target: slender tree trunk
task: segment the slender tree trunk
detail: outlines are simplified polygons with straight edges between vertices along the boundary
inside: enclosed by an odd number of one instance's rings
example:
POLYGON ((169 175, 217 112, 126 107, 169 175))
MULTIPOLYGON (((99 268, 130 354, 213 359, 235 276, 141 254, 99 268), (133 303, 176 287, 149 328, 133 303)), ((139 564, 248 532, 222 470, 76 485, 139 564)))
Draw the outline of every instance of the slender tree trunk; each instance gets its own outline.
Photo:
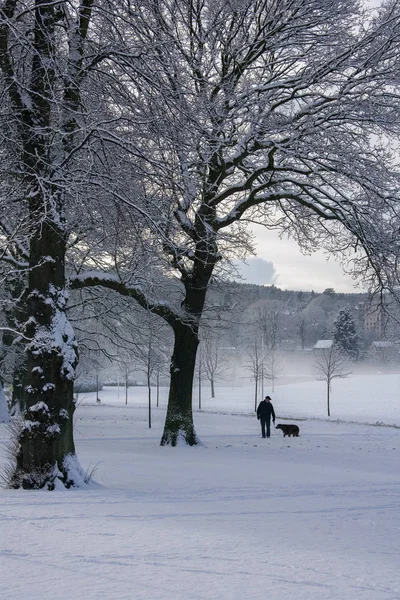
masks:
POLYGON ((261 392, 262 400, 264 397, 264 366, 262 363, 261 370, 261 392))
POLYGON ((161 445, 170 445, 175 446, 181 441, 189 445, 196 445, 198 441, 194 428, 192 408, 192 391, 198 342, 198 328, 178 321, 174 328, 175 337, 174 348, 170 368, 170 386, 167 413, 161 445))
POLYGON ((330 417, 330 389, 331 385, 329 380, 328 382, 327 387, 327 407, 328 417, 330 417))
POLYGON ((210 381, 211 385, 211 397, 214 398, 215 398, 215 391, 214 380, 212 376, 210 381))
POLYGON ((150 378, 148 375, 147 379, 148 395, 148 425, 150 429, 152 425, 151 405, 151 385, 150 378))
POLYGON ((202 375, 202 364, 200 359, 199 363, 198 382, 199 387, 198 394, 198 398, 199 410, 201 410, 202 406, 202 385, 201 381, 202 375))

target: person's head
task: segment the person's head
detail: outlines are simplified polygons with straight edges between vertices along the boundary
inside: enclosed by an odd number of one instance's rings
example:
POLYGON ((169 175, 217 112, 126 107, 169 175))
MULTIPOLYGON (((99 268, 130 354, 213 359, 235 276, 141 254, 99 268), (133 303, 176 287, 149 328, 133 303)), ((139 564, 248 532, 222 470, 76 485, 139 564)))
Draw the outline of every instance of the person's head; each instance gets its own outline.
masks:
POLYGON ((269 402, 270 400, 271 402, 271 397, 270 396, 266 396, 265 399, 265 401, 269 402))

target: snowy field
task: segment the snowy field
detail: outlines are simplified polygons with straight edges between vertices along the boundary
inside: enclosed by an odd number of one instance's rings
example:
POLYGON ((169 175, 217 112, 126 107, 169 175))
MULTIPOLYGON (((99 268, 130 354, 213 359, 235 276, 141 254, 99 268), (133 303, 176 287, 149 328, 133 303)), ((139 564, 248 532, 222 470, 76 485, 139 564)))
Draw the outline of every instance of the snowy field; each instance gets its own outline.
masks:
MULTIPOLYGON (((127 407, 123 390, 109 388, 101 391, 101 405, 96 404, 93 393, 82 395, 76 414, 76 446, 82 466, 86 469, 96 466, 95 483, 85 490, 42 492, 0 490, 0 597, 9 600, 65 600, 76 597, 80 600, 277 600, 291 598, 298 600, 400 600, 400 375, 370 376, 334 381, 331 420, 327 419, 324 383, 316 382, 279 386, 271 394, 279 422, 296 422, 302 431, 300 439, 285 438, 273 429, 271 439, 261 439, 251 387, 217 388, 217 399, 211 400, 203 389, 202 411, 195 410, 195 426, 204 445, 194 448, 161 448, 159 444, 165 415, 166 392, 163 388, 159 407, 152 410, 153 428, 147 428, 146 388, 130 388, 127 407)), ((7 427, 0 424, 0 440, 7 439, 7 427)), ((4 462, 4 448, 0 447, 0 462, 4 462)))

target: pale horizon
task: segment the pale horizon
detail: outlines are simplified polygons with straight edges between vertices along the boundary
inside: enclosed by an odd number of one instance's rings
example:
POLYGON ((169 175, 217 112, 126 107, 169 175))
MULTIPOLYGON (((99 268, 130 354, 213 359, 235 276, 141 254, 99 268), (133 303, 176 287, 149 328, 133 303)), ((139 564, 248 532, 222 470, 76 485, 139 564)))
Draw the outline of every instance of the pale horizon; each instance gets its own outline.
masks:
POLYGON ((302 254, 296 242, 291 239, 280 239, 278 232, 266 229, 260 225, 252 227, 255 238, 256 255, 248 257, 246 264, 240 263, 239 270, 244 283, 268 286, 273 285, 285 290, 321 293, 328 288, 332 288, 339 293, 367 293, 350 275, 345 273, 339 262, 333 254, 328 257, 322 250, 309 255, 302 254))

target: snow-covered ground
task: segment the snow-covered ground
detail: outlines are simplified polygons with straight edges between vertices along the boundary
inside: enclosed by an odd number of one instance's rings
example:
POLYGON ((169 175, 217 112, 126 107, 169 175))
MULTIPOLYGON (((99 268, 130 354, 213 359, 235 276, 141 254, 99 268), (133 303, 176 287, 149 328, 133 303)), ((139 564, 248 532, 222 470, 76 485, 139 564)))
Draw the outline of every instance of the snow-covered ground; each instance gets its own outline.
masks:
MULTIPOLYGON (((102 404, 97 405, 92 394, 82 395, 76 414, 76 445, 81 464, 86 469, 96 466, 95 484, 85 490, 42 492, 0 490, 0 598, 39 600, 94 599, 137 600, 277 600, 291 598, 298 600, 400 600, 400 487, 399 468, 400 440, 400 375, 375 375, 334 381, 331 420, 327 419, 324 383, 316 382, 280 386, 271 394, 279 422, 295 421, 301 428, 301 438, 284 438, 275 429, 270 440, 262 439, 254 411, 252 387, 217 388, 217 399, 211 400, 203 389, 202 411, 195 410, 195 424, 203 445, 195 448, 163 448, 159 446, 165 414, 166 390, 162 390, 160 407, 152 409, 153 427, 147 428, 146 388, 130 388, 127 407, 123 392, 111 388, 101 391, 102 404)), ((0 424, 0 440, 6 440, 7 428, 0 424)), ((0 462, 4 462, 4 448, 0 449, 0 462)))

